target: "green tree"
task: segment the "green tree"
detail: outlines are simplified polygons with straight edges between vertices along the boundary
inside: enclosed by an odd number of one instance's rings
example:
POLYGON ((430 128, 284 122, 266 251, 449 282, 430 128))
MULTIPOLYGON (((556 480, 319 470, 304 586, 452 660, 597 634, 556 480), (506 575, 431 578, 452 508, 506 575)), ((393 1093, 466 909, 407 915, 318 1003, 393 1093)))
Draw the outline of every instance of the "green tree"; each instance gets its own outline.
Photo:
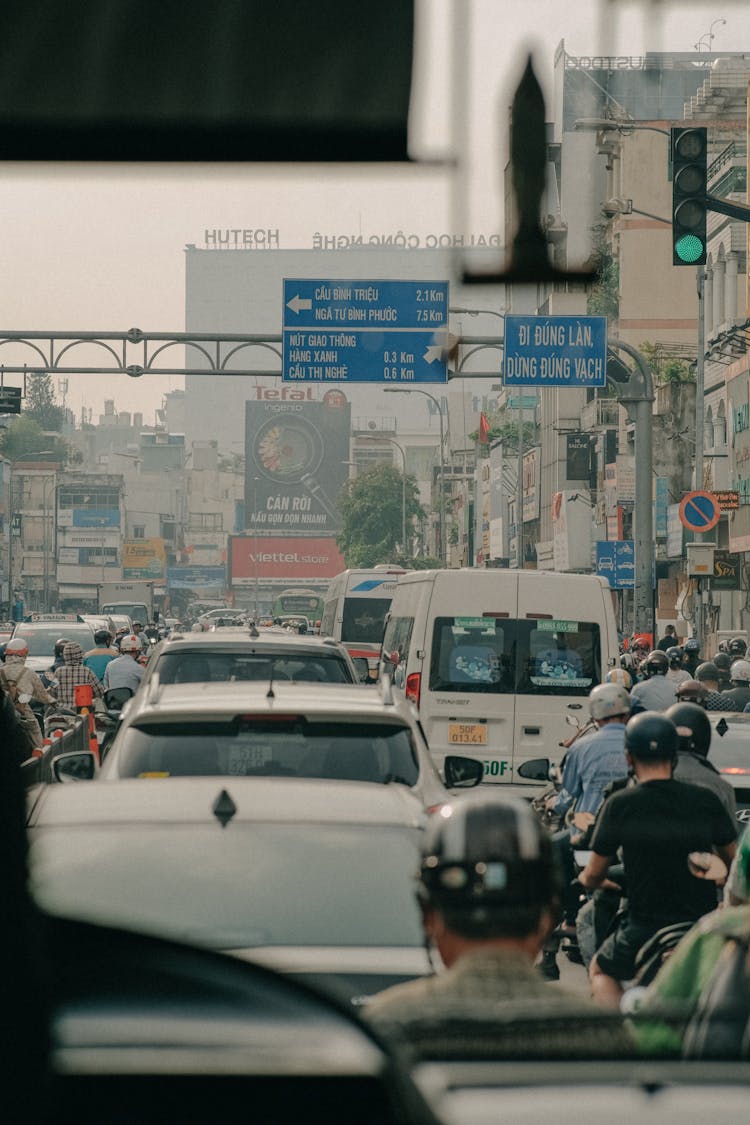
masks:
POLYGON ((20 458, 47 450, 51 451, 50 459, 55 459, 65 463, 69 458, 69 449, 67 443, 60 437, 51 437, 45 433, 39 422, 25 413, 14 419, 0 434, 0 453, 10 461, 15 461, 20 458))
POLYGON ((27 376, 26 387, 26 401, 24 413, 29 417, 37 421, 43 430, 57 432, 61 432, 66 413, 63 408, 56 404, 54 390, 51 376, 46 372, 38 372, 27 376))
MULTIPOLYGON (((404 479, 399 471, 388 465, 378 465, 360 474, 356 479, 349 481, 338 499, 338 506, 343 519, 343 527, 337 541, 345 557, 348 567, 367 567, 403 559, 403 555, 397 556, 396 549, 402 539, 402 503, 404 479)), ((423 519, 425 514, 420 502, 415 479, 407 474, 405 482, 407 533, 412 519, 423 519)))
POLYGON ((678 355, 669 353, 669 345, 653 344, 649 342, 640 342, 639 348, 645 358, 657 384, 677 384, 695 381, 695 366, 678 355))
POLYGON ((596 272, 598 277, 590 289, 587 299, 587 314, 592 315, 606 315, 610 322, 619 319, 619 262, 614 256, 606 234, 607 228, 604 223, 593 227, 592 251, 597 265, 596 272))

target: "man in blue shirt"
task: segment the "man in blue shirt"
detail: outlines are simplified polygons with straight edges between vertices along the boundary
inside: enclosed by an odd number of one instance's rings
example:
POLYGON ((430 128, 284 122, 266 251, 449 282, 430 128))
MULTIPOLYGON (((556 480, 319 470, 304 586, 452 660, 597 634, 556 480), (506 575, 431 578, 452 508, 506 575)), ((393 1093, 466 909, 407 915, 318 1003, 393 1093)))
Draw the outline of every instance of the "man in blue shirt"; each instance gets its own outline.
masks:
MULTIPOLYGON (((572 848, 580 846, 604 799, 604 790, 611 782, 627 776, 628 766, 624 747, 625 726, 630 714, 630 698, 626 689, 619 683, 604 683, 594 688, 589 696, 589 711, 598 729, 573 743, 565 758, 561 789, 546 805, 547 811, 562 814, 569 813, 575 805, 575 813, 569 827, 555 834, 553 840, 563 876, 561 903, 564 917, 563 932, 574 931, 579 902, 579 891, 571 886, 576 874, 572 848)), ((543 960, 543 973, 550 979, 557 979, 558 974, 554 950, 546 949, 543 960)))

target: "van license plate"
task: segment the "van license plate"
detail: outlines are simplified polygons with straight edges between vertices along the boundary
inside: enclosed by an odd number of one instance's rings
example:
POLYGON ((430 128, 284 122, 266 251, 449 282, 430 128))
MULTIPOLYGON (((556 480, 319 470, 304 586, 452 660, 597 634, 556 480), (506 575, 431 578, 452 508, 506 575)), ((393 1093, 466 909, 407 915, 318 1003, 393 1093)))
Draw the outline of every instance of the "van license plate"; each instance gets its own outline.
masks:
POLYGON ((448 740, 449 744, 476 745, 487 745, 487 728, 486 724, 476 723, 449 723, 448 740))

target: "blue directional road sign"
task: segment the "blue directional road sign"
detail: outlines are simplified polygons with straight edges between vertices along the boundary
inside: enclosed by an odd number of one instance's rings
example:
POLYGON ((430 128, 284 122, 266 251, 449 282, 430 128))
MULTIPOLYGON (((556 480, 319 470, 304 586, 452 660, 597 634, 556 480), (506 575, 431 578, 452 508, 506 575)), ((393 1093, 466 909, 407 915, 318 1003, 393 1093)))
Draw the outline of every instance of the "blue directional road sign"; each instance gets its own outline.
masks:
POLYGON ((635 555, 634 540, 619 540, 617 541, 597 541, 596 548, 596 572, 607 579, 612 589, 634 589, 635 555))
POLYGON ((606 316, 556 316, 506 315, 503 378, 505 386, 541 386, 604 387, 606 382, 607 323, 606 316))
POLYGON ((283 380, 291 382, 382 383, 389 385, 447 382, 448 283, 427 281, 285 279, 283 285, 283 380))

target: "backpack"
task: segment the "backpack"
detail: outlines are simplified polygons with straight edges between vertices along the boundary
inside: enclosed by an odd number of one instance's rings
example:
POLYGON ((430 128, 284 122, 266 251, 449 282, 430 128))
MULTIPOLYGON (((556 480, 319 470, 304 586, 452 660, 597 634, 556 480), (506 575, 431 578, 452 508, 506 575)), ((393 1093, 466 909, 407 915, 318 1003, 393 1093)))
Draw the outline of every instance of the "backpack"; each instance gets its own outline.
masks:
POLYGON ((700 997, 695 1011, 688 1022, 683 1039, 683 1057, 706 1059, 750 1059, 750 936, 741 938, 728 938, 712 974, 700 997))

